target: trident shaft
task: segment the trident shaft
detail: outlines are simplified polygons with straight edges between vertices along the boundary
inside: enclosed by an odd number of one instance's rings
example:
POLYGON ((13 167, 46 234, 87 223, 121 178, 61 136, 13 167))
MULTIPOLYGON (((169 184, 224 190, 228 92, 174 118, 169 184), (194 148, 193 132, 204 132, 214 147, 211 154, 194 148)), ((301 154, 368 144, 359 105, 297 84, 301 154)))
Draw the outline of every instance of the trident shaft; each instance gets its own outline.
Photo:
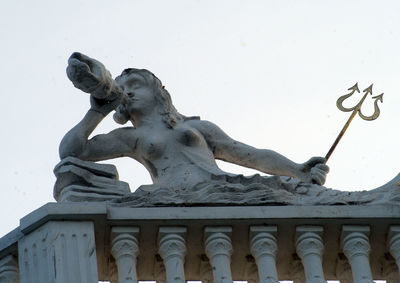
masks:
POLYGON ((352 111, 352 113, 331 147, 325 157, 326 161, 324 162, 326 163, 335 149, 338 144, 352 121, 356 115, 358 113, 361 118, 365 120, 370 121, 374 120, 378 118, 380 114, 380 110, 378 105, 378 101, 383 102, 383 93, 377 96, 371 98, 375 99, 374 106, 374 113, 370 116, 365 116, 361 111, 361 107, 369 93, 372 95, 372 89, 373 83, 367 88, 362 91, 365 93, 360 101, 354 106, 350 108, 343 107, 343 102, 350 97, 356 92, 361 93, 358 87, 358 83, 357 83, 349 89, 351 92, 347 94, 340 97, 339 98, 336 103, 337 106, 341 111, 348 112, 352 111))

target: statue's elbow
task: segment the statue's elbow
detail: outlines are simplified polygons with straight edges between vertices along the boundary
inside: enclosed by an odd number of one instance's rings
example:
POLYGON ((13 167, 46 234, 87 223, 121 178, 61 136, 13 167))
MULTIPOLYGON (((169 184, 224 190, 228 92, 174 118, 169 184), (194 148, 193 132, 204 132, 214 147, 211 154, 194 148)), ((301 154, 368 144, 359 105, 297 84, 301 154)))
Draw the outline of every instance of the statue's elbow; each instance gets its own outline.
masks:
POLYGON ((70 156, 80 158, 83 152, 83 147, 78 141, 69 139, 69 137, 65 136, 62 140, 59 146, 59 155, 61 160, 65 158, 70 156))
POLYGON ((69 156, 75 157, 79 157, 80 153, 79 155, 73 148, 62 146, 60 144, 59 151, 59 156, 61 160, 67 157, 71 157, 69 156))

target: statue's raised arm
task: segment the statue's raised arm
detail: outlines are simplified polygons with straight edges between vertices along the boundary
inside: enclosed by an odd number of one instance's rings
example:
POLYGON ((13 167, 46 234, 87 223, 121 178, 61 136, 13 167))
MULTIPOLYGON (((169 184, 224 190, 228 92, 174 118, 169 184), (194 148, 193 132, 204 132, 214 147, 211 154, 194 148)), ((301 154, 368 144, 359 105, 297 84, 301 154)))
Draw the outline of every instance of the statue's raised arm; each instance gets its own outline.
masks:
POLYGON ((123 98, 123 92, 117 83, 112 79, 111 75, 104 65, 98 61, 80 53, 74 52, 68 60, 67 75, 75 87, 90 94, 90 103, 91 107, 80 123, 79 123, 66 134, 60 144, 59 153, 62 159, 68 156, 78 157, 84 160, 96 161, 113 158, 121 156, 126 156, 131 152, 126 139, 130 136, 121 135, 121 129, 118 129, 106 135, 99 135, 88 141, 88 137, 102 120, 106 116, 118 106, 123 98))

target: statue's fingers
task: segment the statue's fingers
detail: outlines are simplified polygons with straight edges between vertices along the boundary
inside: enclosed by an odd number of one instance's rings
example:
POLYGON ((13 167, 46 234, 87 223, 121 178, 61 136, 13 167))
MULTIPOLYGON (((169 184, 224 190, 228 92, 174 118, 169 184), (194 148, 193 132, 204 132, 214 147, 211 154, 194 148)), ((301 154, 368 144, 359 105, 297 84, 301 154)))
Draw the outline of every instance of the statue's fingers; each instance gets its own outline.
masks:
POLYGON ((324 184, 326 177, 326 172, 317 168, 314 167, 311 171, 312 180, 316 183, 320 185, 324 184))
POLYGON ((322 164, 326 162, 326 159, 323 157, 312 157, 307 163, 308 166, 313 167, 318 164, 319 164, 323 163, 322 164))
POLYGON ((327 173, 328 173, 330 169, 329 170, 329 166, 325 165, 327 164, 320 163, 316 165, 315 164, 315 168, 317 168, 327 173))
POLYGON ((327 171, 314 167, 313 169, 314 169, 312 172, 312 174, 321 176, 325 177, 327 175, 327 171))

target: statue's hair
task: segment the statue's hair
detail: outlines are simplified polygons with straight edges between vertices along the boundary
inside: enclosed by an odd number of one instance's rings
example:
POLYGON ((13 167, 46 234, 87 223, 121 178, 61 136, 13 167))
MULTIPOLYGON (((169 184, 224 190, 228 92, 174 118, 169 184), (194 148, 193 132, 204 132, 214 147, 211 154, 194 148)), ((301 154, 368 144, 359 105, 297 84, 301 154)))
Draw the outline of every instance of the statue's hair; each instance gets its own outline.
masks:
MULTIPOLYGON (((180 114, 172 104, 171 96, 162 84, 162 82, 151 72, 145 69, 138 69, 130 68, 124 70, 120 76, 127 75, 133 73, 137 74, 144 78, 146 82, 152 89, 155 95, 156 102, 161 106, 159 113, 162 117, 163 122, 168 126, 166 127, 172 128, 179 122, 187 119, 184 115, 180 114)), ((117 123, 124 124, 129 120, 129 113, 127 113, 124 107, 120 107, 114 115, 114 119, 117 123)))

